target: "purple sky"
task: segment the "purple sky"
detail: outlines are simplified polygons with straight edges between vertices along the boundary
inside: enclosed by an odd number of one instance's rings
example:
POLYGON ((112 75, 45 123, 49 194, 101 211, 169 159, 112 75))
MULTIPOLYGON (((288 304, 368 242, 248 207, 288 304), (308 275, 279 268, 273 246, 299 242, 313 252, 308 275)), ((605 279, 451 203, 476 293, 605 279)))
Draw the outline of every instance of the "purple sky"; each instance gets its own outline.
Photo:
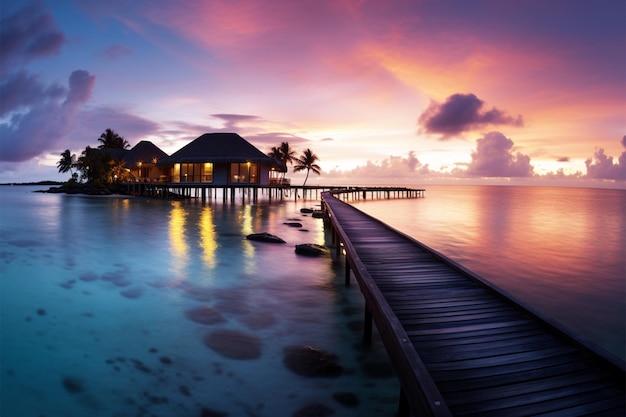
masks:
MULTIPOLYGON (((622 185, 626 180, 626 6, 623 0, 486 1, 446 0, 369 1, 365 0, 276 0, 265 2, 255 0, 193 0, 26 1, 2 0, 0 64, 0 183, 68 178, 57 173, 56 164, 65 148, 78 155, 87 145, 96 146, 99 135, 111 127, 132 145, 148 139, 170 154, 205 132, 236 131, 264 152, 286 140, 299 152, 310 147, 319 157, 323 175, 311 177, 308 183, 399 183, 418 184, 484 178, 516 178, 549 181, 615 180, 622 185)), ((289 173, 296 184, 301 175, 289 173)))

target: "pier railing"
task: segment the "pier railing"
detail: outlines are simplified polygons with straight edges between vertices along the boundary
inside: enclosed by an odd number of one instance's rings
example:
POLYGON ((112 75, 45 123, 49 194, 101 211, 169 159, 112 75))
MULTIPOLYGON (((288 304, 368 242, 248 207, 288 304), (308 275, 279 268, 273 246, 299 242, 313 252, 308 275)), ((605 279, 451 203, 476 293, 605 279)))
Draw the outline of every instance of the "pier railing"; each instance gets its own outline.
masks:
POLYGON ((325 213, 325 225, 330 228, 337 254, 345 253, 346 284, 350 283, 350 274, 354 276, 365 299, 364 340, 370 340, 374 321, 401 384, 400 415, 439 416, 464 415, 484 415, 503 417, 518 415, 626 415, 625 371, 623 362, 585 342, 448 258, 333 196, 334 191, 322 194, 322 206, 325 213))

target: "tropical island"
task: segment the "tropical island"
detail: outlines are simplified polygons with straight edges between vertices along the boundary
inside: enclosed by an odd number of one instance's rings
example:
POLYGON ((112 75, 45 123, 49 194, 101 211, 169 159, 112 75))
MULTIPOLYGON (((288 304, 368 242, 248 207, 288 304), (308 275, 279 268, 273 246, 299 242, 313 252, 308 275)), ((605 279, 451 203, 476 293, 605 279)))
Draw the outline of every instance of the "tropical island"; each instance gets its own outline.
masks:
MULTIPOLYGON (((171 155, 167 154, 152 142, 143 140, 131 148, 127 140, 111 129, 106 129, 98 139, 99 145, 95 147, 87 146, 79 157, 68 149, 63 152, 57 166, 60 173, 71 173, 68 181, 46 191, 56 193, 103 195, 128 193, 128 184, 178 184, 221 187, 246 186, 256 186, 289 187, 291 182, 285 176, 288 171, 288 165, 292 165, 294 172, 306 170, 307 174, 303 184, 304 187, 311 171, 316 174, 321 173, 317 155, 307 147, 298 157, 287 141, 271 148, 269 153, 265 154, 238 134, 234 133, 205 133, 171 155)), ((136 186, 133 191, 145 189, 136 186)))

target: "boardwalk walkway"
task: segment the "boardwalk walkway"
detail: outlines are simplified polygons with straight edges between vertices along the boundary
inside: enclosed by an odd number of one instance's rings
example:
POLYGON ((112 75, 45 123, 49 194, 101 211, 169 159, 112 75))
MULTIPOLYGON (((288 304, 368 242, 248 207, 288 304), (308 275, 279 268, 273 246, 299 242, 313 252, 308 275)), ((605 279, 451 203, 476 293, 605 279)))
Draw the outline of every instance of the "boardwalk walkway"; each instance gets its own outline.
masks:
POLYGON ((366 322, 373 318, 402 386, 400 414, 420 416, 581 416, 585 415, 624 416, 626 411, 625 376, 623 365, 596 354, 581 343, 505 296, 469 271, 417 242, 332 196, 328 191, 322 195, 334 236, 345 248, 347 265, 358 283, 366 301, 366 322))

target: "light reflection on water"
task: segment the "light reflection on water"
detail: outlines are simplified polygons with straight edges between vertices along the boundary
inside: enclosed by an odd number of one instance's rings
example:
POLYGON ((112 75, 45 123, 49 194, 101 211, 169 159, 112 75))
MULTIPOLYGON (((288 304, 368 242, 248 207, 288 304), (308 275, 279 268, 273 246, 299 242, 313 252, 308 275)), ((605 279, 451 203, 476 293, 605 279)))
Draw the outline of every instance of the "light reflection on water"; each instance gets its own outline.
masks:
POLYGON ((200 240, 199 244, 203 251, 203 257, 206 267, 210 269, 214 268, 216 264, 215 254, 218 246, 218 242, 214 223, 212 207, 207 206, 202 208, 200 219, 198 226, 200 233, 200 240))
POLYGON ((20 187, 0 188, 2 207, 0 246, 2 356, 0 377, 2 415, 99 416, 159 415, 164 416, 199 415, 202 407, 232 415, 276 416, 292 414, 313 402, 332 408, 337 416, 395 415, 399 383, 389 372, 389 364, 379 339, 370 349, 360 345, 363 301, 357 287, 343 287, 343 266, 333 260, 297 257, 293 245, 306 242, 324 244, 326 239, 320 219, 300 215, 299 209, 316 202, 265 205, 219 204, 207 205, 198 202, 33 194, 20 187), (309 379, 294 374, 283 365, 283 348, 292 345, 309 345, 336 354, 345 371, 340 378, 309 379), (203 344, 203 338, 214 329, 232 329, 259 337, 262 355, 259 359, 246 361, 224 358, 203 344), (203 305, 222 315, 224 322, 206 326, 187 319, 185 311, 203 305), (247 241, 245 234, 263 231, 279 235, 289 243, 278 245, 247 241), (356 393, 361 405, 353 408, 342 405, 331 396, 338 391, 356 393), (84 390, 72 393, 62 386, 63 377, 75 378, 84 390), (308 232, 282 224, 292 217, 300 218, 308 232))
POLYGON ((536 187, 479 186, 429 186, 424 199, 360 202, 356 206, 450 257, 525 303, 563 324, 574 332, 620 357, 625 358, 626 328, 626 224, 625 220, 626 194, 625 190, 536 187))

